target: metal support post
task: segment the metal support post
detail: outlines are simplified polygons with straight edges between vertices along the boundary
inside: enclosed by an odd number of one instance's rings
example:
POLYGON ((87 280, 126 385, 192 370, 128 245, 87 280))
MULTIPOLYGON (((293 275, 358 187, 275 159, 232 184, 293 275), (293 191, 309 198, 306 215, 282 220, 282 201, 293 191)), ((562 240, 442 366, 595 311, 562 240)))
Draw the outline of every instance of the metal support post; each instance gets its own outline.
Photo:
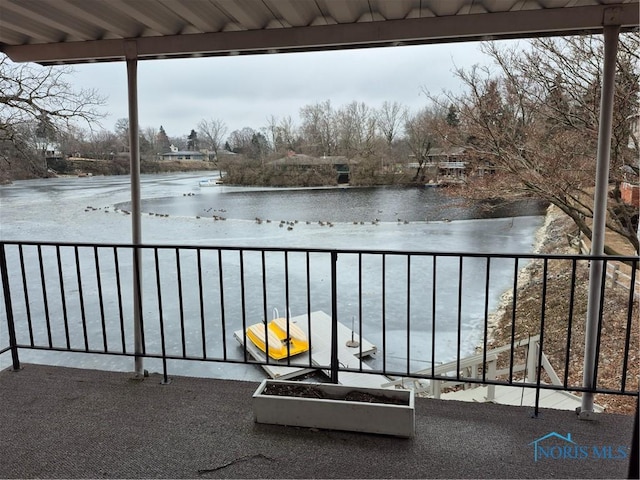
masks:
MULTIPOLYGON (((615 75, 615 67, 620 25, 604 25, 604 55, 597 156, 596 177, 591 247, 591 256, 600 256, 604 254, 609 169, 615 75)), ((587 313, 585 329, 585 351, 583 371, 583 387, 590 389, 595 388, 596 382, 595 374, 597 361, 596 357, 602 282, 603 260, 592 260, 590 265, 587 313)), ((589 419, 593 416, 594 392, 585 392, 582 397, 582 401, 579 413, 581 419, 589 419)))
POLYGON ((137 47, 134 41, 125 42, 125 51, 127 68, 130 156, 131 194, 132 242, 134 246, 133 277, 133 302, 135 361, 135 374, 140 377, 144 376, 142 352, 141 302, 142 298, 140 288, 142 277, 142 271, 141 252, 139 248, 134 248, 141 244, 141 206, 140 183, 140 167, 138 105, 137 76, 137 47))

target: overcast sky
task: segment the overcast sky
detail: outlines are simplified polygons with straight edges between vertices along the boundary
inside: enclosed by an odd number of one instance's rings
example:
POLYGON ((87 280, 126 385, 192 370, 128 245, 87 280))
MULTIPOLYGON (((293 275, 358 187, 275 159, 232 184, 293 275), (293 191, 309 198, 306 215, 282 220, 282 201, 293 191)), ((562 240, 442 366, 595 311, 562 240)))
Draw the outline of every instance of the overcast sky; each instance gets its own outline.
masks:
MULTIPOLYGON (((138 66, 139 104, 139 123, 142 128, 163 126, 169 137, 187 136, 201 119, 221 119, 228 125, 227 134, 247 126, 257 131, 266 126, 271 115, 279 119, 289 115, 298 126, 300 107, 328 100, 337 108, 353 101, 361 101, 374 108, 380 107, 384 101, 396 101, 416 111, 426 105, 426 98, 421 92, 424 87, 432 92, 460 89, 452 71, 456 66, 466 68, 478 63, 489 63, 479 50, 479 42, 453 44, 374 48, 353 50, 189 59, 139 61, 138 66)), ((75 65, 72 80, 75 88, 93 88, 108 98, 104 111, 108 115, 101 123, 105 129, 113 130, 117 119, 127 117, 126 66, 124 63, 75 65)))

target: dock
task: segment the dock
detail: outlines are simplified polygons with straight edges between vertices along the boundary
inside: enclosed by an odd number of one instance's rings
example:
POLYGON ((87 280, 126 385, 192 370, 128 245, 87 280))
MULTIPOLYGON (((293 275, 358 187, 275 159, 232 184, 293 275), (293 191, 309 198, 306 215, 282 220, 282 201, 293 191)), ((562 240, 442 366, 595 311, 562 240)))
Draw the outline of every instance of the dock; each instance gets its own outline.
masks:
MULTIPOLYGON (((311 350, 286 359, 276 361, 270 358, 268 364, 261 365, 270 378, 285 380, 297 378, 309 373, 317 371, 317 367, 330 365, 331 359, 331 336, 332 318, 323 311, 316 311, 308 315, 291 316, 290 321, 302 329, 310 340, 311 350), (311 332, 309 336, 309 325, 311 332)), ((377 347, 373 344, 360 336, 342 323, 337 322, 338 334, 338 360, 342 367, 366 370, 372 370, 361 358, 369 357, 377 353, 377 347), (353 341, 355 346, 347 346, 353 341)), ((390 381, 386 376, 376 374, 353 372, 339 372, 338 383, 353 386, 379 388, 390 381)), ((251 342, 247 342, 247 351, 256 361, 265 361, 267 355, 251 342)), ((245 336, 242 330, 236 330, 233 335, 243 347, 245 336)), ((322 370, 326 375, 330 375, 329 370, 322 370)))

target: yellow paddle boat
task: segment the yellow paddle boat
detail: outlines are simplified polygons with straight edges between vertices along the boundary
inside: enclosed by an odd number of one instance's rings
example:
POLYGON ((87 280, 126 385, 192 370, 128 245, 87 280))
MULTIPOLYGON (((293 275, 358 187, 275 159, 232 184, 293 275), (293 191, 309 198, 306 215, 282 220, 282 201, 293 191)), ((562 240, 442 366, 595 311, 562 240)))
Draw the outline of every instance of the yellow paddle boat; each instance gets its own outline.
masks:
POLYGON ((246 331, 247 336, 261 351, 266 352, 268 346, 268 356, 276 360, 279 360, 305 352, 309 350, 309 344, 307 336, 302 329, 288 318, 279 317, 266 324, 260 323, 249 326, 246 331))

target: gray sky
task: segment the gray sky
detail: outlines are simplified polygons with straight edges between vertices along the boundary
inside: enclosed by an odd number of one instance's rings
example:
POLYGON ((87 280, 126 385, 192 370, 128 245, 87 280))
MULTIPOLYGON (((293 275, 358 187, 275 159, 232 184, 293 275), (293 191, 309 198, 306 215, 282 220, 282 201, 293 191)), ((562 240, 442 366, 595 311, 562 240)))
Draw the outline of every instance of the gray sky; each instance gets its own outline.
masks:
MULTIPOLYGON (((459 85, 451 72, 456 66, 466 68, 478 63, 487 63, 487 59, 480 52, 478 43, 468 43, 285 54, 142 61, 138 65, 139 101, 139 123, 142 128, 163 126, 169 136, 187 136, 201 119, 222 119, 228 126, 227 135, 234 130, 249 127, 258 130, 267 125, 267 118, 272 115, 279 119, 289 115, 298 126, 300 107, 328 100, 337 108, 353 101, 360 101, 376 109, 385 101, 396 101, 416 111, 426 105, 426 98, 421 92, 423 87, 433 92, 458 89, 459 85)), ((108 115, 102 122, 104 129, 113 130, 117 119, 127 117, 126 66, 124 62, 74 66, 73 88, 93 88, 109 98, 104 110, 108 115)))

